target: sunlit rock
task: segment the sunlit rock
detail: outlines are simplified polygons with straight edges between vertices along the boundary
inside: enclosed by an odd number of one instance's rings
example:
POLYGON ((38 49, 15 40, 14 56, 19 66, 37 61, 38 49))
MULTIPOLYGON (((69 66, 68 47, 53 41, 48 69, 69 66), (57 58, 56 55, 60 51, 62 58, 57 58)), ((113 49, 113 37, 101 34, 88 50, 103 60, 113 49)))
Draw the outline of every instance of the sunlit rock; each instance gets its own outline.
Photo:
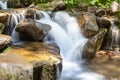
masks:
POLYGON ((19 32, 20 38, 21 40, 30 41, 43 41, 44 38, 48 33, 51 28, 49 25, 40 23, 31 19, 26 19, 22 20, 18 25, 17 24, 16 31, 19 32))
POLYGON ((100 29, 98 33, 94 36, 88 40, 88 41, 85 45, 83 53, 83 57, 82 55, 83 59, 89 59, 94 58, 96 52, 100 50, 104 37, 107 31, 107 29, 100 29))
POLYGON ((96 16, 92 13, 86 12, 82 12, 84 13, 79 14, 77 18, 78 18, 78 22, 85 37, 90 37, 94 36, 97 32, 99 28, 98 27, 97 23, 96 22, 96 16))
POLYGON ((10 49, 5 51, 5 52, 0 54, 0 80, 11 80, 9 79, 18 80, 40 80, 38 79, 43 80, 56 80, 57 78, 58 71, 61 65, 61 59, 59 53, 59 49, 51 45, 45 44, 47 43, 30 42, 24 42, 24 43, 13 45, 10 49))
POLYGON ((118 3, 115 1, 113 1, 110 6, 111 12, 113 13, 118 12, 120 7, 119 3, 118 3))

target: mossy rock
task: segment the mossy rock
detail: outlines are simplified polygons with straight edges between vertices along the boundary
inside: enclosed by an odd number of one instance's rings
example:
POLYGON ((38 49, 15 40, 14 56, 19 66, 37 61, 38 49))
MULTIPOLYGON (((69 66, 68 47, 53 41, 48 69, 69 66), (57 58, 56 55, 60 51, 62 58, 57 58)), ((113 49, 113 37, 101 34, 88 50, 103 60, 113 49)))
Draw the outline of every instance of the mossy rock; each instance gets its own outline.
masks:
POLYGON ((4 28, 5 28, 4 24, 0 23, 0 34, 2 34, 4 28))
POLYGON ((85 59, 90 59, 94 58, 96 52, 99 51, 103 42, 103 40, 105 36, 106 32, 107 34, 107 29, 103 28, 104 29, 100 29, 96 35, 88 40, 89 41, 85 44, 82 58, 85 59))
POLYGON ((44 61, 39 61, 41 62, 37 62, 34 64, 33 71, 33 79, 36 80, 56 80, 56 75, 57 77, 56 72, 57 72, 56 69, 55 64, 53 63, 48 62, 44 61))

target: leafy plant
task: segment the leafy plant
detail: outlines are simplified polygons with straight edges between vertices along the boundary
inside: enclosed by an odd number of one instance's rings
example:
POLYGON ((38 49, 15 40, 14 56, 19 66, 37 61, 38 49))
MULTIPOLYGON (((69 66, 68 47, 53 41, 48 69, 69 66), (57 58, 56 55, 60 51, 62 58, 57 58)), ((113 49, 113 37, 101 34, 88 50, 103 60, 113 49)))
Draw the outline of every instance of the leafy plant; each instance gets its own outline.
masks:
POLYGON ((109 8, 110 3, 111 5, 112 0, 91 0, 90 4, 91 2, 91 6, 92 5, 104 8, 109 8))
POLYGON ((64 1, 66 5, 71 6, 88 6, 90 4, 90 0, 62 0, 64 1))

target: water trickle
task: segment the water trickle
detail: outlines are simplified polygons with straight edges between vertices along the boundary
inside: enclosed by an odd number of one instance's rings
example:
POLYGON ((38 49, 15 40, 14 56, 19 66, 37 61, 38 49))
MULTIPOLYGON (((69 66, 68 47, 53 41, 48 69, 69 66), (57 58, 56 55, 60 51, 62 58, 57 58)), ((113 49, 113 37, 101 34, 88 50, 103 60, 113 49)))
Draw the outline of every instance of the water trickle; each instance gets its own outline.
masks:
POLYGON ((109 35, 111 38, 110 37, 110 42, 107 46, 108 49, 115 50, 118 54, 119 52, 119 46, 120 48, 119 39, 120 34, 119 36, 120 33, 120 30, 118 26, 116 24, 115 25, 113 20, 112 20, 110 20, 111 24, 110 28, 109 35))
POLYGON ((7 1, 5 0, 1 0, 0 3, 0 9, 7 9, 7 1))

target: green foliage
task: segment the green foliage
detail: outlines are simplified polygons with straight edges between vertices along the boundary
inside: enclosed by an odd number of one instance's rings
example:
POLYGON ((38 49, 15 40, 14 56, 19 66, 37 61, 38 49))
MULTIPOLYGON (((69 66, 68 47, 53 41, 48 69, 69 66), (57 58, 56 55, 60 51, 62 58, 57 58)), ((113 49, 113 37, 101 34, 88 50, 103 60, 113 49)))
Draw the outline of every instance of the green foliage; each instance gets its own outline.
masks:
POLYGON ((116 2, 120 3, 120 0, 91 0, 90 4, 94 6, 102 7, 103 8, 109 8, 110 5, 112 1, 116 1, 116 2))
POLYGON ((113 0, 91 0, 91 5, 100 7, 105 8, 109 8, 109 6, 112 1, 113 0))
POLYGON ((66 3, 65 4, 72 7, 73 6, 89 6, 90 2, 90 0, 62 0, 66 3))

